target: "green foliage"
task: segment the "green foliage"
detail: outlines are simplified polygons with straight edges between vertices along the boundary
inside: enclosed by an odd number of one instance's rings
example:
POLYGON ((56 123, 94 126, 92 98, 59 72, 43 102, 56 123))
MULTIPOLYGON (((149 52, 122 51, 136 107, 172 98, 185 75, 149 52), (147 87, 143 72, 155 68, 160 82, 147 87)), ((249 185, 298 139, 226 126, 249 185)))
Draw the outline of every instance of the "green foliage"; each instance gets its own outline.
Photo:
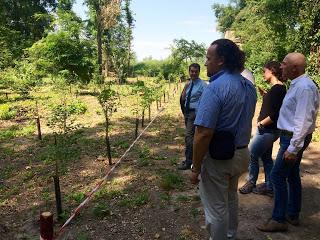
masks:
POLYGON ((3 104, 1 105, 0 106, 0 120, 8 120, 14 118, 16 114, 16 111, 13 109, 7 104, 3 104))
POLYGON ((33 125, 29 125, 25 126, 21 125, 13 125, 7 129, 0 131, 0 140, 8 140, 12 138, 17 137, 27 136, 34 133, 35 129, 35 126, 33 125))
POLYGON ((275 0, 258 1, 252 0, 248 1, 241 0, 237 1, 229 1, 232 3, 226 6, 215 4, 213 7, 215 14, 218 19, 218 27, 221 31, 232 30, 235 36, 241 40, 243 50, 245 51, 247 60, 246 63, 248 68, 254 71, 258 71, 264 63, 270 60, 276 60, 281 61, 288 52, 299 51, 308 56, 312 47, 319 46, 320 38, 320 21, 319 17, 320 3, 309 0, 281 0, 273 1, 275 0))
POLYGON ((161 179, 160 186, 165 190, 170 190, 181 187, 183 183, 183 177, 179 174, 178 173, 167 170, 167 171, 161 173, 161 179))
POLYGON ((79 204, 80 203, 84 200, 85 196, 86 195, 82 192, 74 192, 72 193, 66 196, 68 197, 66 197, 69 201, 73 201, 79 204))
POLYGON ((0 70, 10 66, 13 66, 15 61, 21 57, 25 48, 30 47, 32 43, 40 39, 44 36, 46 28, 49 27, 51 20, 50 16, 48 15, 49 9, 54 9, 56 5, 56 0, 31 1, 33 2, 27 1, 5 0, 6 1, 1 1, 0 8, 0 70))
POLYGON ((75 81, 77 80, 83 83, 88 83, 90 80, 94 69, 93 64, 91 59, 92 55, 92 46, 88 40, 73 37, 70 33, 61 31, 49 34, 47 37, 40 40, 33 45, 27 52, 29 56, 29 59, 35 63, 39 71, 56 76, 60 74, 67 76, 67 78, 75 81))
POLYGON ((109 216, 111 212, 109 207, 104 203, 98 203, 93 207, 92 212, 92 213, 95 217, 102 218, 106 216, 109 216))
POLYGON ((8 68, 4 71, 2 73, 0 76, 0 80, 2 83, 2 87, 5 88, 11 89, 12 91, 16 91, 25 96, 27 96, 31 90, 35 87, 40 85, 42 82, 42 73, 37 70, 35 65, 27 59, 24 59, 18 62, 17 62, 15 67, 13 69, 12 67, 8 68))
POLYGON ((106 85, 108 86, 103 86, 103 88, 98 96, 98 100, 101 106, 106 117, 110 116, 119 103, 119 96, 115 90, 113 89, 112 89, 111 85, 106 85))
POLYGON ((57 145, 49 145, 42 149, 41 150, 38 154, 38 158, 45 163, 48 164, 52 163, 56 161, 61 161, 64 165, 60 168, 63 170, 66 170, 65 167, 64 163, 66 163, 72 160, 79 158, 80 154, 80 150, 77 146, 73 146, 66 142, 62 139, 58 137, 57 145))
POLYGON ((119 202, 119 206, 131 208, 133 208, 144 205, 148 202, 150 198, 149 193, 147 190, 145 190, 141 192, 140 193, 122 198, 119 202))
POLYGON ((69 132, 78 128, 79 126, 75 124, 75 119, 76 115, 80 115, 85 113, 87 110, 87 106, 82 102, 78 100, 69 102, 68 101, 65 97, 63 97, 60 103, 51 105, 51 114, 48 121, 48 126, 56 133, 61 134, 65 134, 69 132))

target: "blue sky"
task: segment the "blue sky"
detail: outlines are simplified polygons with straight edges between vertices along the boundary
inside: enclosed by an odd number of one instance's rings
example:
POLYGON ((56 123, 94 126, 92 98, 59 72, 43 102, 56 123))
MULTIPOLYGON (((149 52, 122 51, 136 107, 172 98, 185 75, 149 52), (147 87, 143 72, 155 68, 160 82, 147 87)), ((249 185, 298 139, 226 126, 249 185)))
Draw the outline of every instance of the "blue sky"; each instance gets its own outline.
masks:
MULTIPOLYGON (((228 3, 228 0, 142 0, 132 0, 132 10, 134 14, 135 22, 133 45, 133 49, 136 53, 139 61, 146 57, 151 56, 155 59, 163 59, 170 54, 169 47, 172 43, 174 39, 178 39, 183 38, 189 40, 194 40, 198 43, 204 43, 208 46, 213 40, 220 38, 222 34, 216 31, 216 20, 212 8, 213 3, 228 3)), ((86 8, 82 4, 83 0, 77 0, 73 10, 84 19, 86 8)))

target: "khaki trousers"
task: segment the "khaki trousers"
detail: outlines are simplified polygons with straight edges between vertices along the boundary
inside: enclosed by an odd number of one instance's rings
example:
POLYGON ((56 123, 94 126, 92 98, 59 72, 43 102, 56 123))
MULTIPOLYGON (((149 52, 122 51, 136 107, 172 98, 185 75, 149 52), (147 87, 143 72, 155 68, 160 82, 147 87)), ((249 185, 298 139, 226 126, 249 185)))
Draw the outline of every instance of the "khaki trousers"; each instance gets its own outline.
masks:
POLYGON ((248 170, 248 164, 250 157, 248 148, 236 150, 233 158, 229 160, 220 160, 212 159, 208 154, 205 156, 202 168, 200 186, 200 195, 202 203, 204 207, 206 223, 206 227, 209 232, 211 239, 216 240, 235 239, 238 226, 238 197, 237 193, 239 177, 248 170))

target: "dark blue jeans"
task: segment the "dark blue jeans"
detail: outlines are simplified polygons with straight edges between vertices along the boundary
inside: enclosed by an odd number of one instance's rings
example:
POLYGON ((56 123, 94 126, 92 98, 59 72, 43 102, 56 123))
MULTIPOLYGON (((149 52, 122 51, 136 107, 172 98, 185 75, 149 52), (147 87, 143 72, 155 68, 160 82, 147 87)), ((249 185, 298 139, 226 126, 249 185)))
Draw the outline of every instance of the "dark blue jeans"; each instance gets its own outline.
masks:
POLYGON ((185 114, 185 124, 186 128, 185 135, 185 160, 187 165, 191 166, 192 162, 193 152, 193 142, 195 130, 194 121, 196 116, 194 111, 191 112, 185 114))
POLYGON ((251 156, 249 164, 249 176, 248 180, 255 185, 258 177, 259 171, 259 157, 262 160, 264 168, 266 185, 268 189, 272 190, 272 185, 270 179, 270 174, 273 167, 272 153, 273 143, 278 139, 279 135, 279 130, 271 130, 263 128, 258 128, 254 137, 249 146, 249 150, 251 156))
POLYGON ((271 180, 273 184, 274 190, 274 207, 272 215, 272 219, 281 222, 285 222, 286 213, 291 219, 297 219, 301 210, 301 191, 300 164, 304 150, 307 148, 312 138, 312 134, 308 134, 305 139, 303 148, 298 152, 296 161, 290 165, 283 160, 284 151, 285 152, 290 144, 291 137, 287 136, 280 136, 280 148, 273 168, 271 174, 271 180))

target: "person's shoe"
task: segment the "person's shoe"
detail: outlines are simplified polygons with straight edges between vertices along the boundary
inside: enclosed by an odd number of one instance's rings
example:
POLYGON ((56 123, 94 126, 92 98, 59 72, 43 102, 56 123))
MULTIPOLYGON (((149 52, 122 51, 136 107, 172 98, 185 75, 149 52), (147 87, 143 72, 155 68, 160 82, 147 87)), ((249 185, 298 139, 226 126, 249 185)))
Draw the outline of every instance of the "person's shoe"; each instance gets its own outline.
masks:
POLYGON ((294 226, 299 226, 300 224, 299 218, 292 218, 288 216, 286 217, 286 221, 290 224, 294 226))
POLYGON ((254 188, 255 188, 255 184, 254 184, 249 181, 247 181, 240 189, 239 187, 239 192, 243 194, 247 194, 251 193, 254 188))
POLYGON ((178 166, 178 170, 186 170, 191 169, 191 165, 193 164, 187 164, 186 161, 184 161, 178 166))
POLYGON ((257 184, 255 188, 252 191, 253 193, 262 195, 266 195, 270 197, 273 197, 273 190, 267 188, 266 184, 264 183, 260 183, 262 184, 257 184))
POLYGON ((280 223, 272 219, 270 219, 267 223, 259 225, 256 228, 261 231, 266 232, 283 232, 288 230, 288 225, 285 223, 280 223))

